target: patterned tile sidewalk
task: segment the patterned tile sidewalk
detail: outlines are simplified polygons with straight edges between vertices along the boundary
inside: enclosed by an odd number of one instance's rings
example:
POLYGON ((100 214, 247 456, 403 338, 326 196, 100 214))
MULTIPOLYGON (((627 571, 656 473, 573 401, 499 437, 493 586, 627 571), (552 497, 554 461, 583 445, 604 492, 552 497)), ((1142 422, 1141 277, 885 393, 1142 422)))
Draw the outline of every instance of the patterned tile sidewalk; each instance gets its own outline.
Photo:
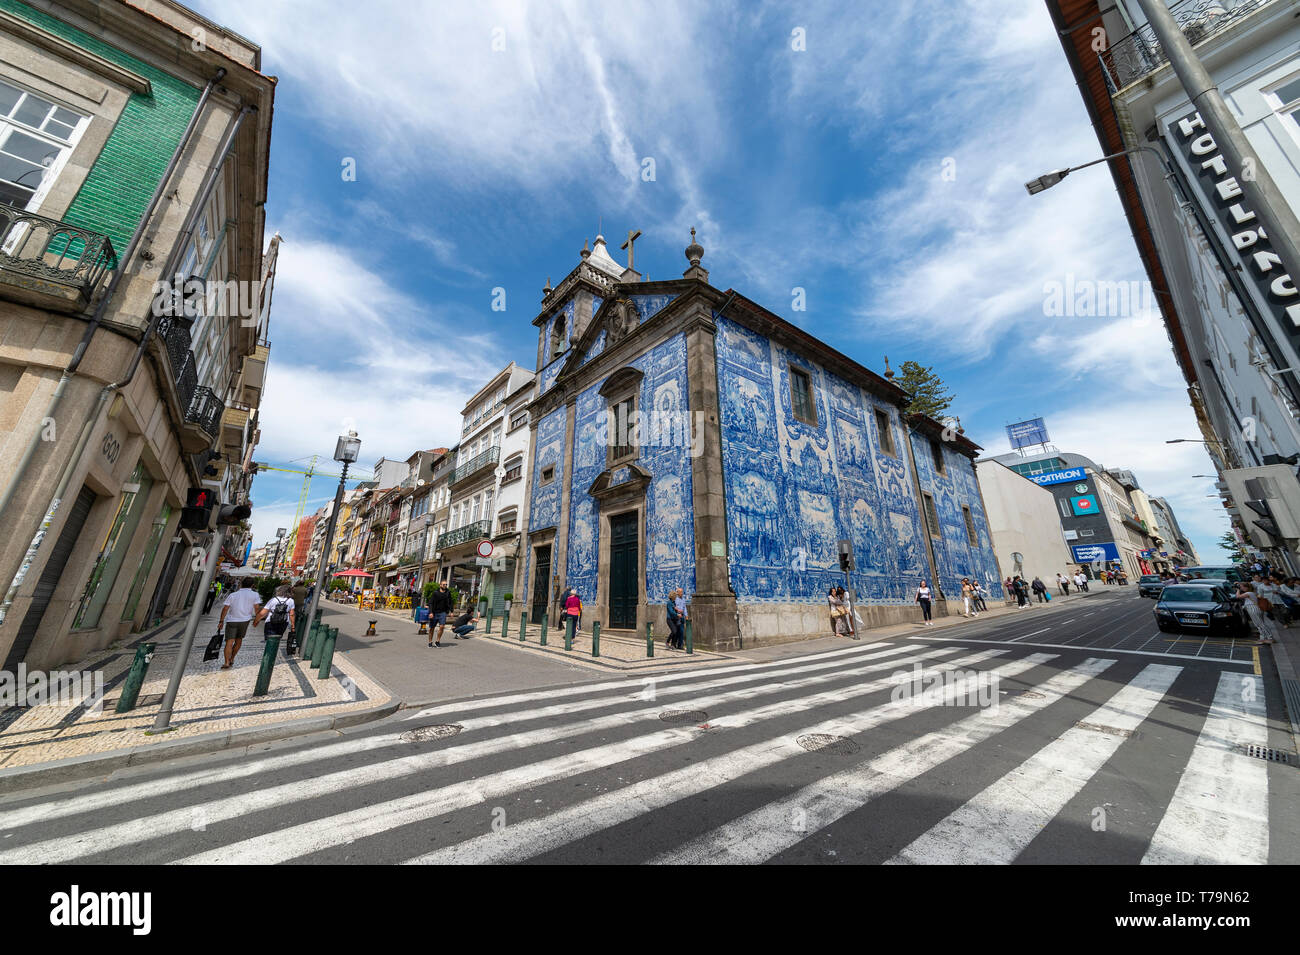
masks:
POLYGON ((84 702, 51 703, 0 710, 0 770, 58 760, 150 746, 164 742, 317 718, 335 718, 367 712, 392 702, 390 693, 341 653, 335 654, 329 678, 321 680, 315 670, 280 651, 267 695, 252 696, 265 645, 262 630, 250 630, 231 670, 220 670, 221 659, 203 663, 202 656, 209 637, 216 632, 217 614, 202 617, 173 711, 171 732, 149 734, 178 653, 185 620, 176 621, 153 638, 157 645, 135 708, 124 715, 113 711, 136 651, 126 644, 59 668, 63 671, 102 672, 105 699, 98 711, 84 702))

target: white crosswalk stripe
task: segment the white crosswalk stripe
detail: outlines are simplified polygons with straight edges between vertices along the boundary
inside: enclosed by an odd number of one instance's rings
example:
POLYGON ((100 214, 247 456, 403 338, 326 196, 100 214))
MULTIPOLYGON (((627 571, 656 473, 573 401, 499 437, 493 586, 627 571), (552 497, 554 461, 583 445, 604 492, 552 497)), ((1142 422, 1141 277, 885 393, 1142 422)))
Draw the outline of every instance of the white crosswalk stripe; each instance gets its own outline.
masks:
POLYGON ((1161 700, 1182 668, 1152 663, 1102 707, 991 786, 981 792, 889 861, 921 864, 1010 863, 1118 749, 1126 732, 1133 733, 1161 700))
POLYGON ((1218 671, 1113 652, 974 641, 940 643, 878 643, 776 661, 669 673, 649 687, 624 679, 438 704, 354 737, 198 768, 191 763, 44 797, 0 796, 0 864, 151 860, 199 864, 253 864, 366 857, 420 864, 510 863, 545 857, 605 858, 610 851, 659 863, 761 863, 824 845, 896 864, 1007 863, 1073 835, 1065 811, 1133 766, 1146 737, 1181 734, 1185 765, 1162 763, 1143 822, 1144 863, 1268 863, 1270 764, 1243 751, 1270 741, 1262 678, 1227 668, 1218 671), (881 845, 870 837, 882 819, 858 811, 903 787, 893 801, 925 793, 903 839, 881 845), (459 736, 412 743, 402 731, 434 723, 456 723, 459 736), (818 735, 857 743, 811 755, 801 742, 818 735), (493 828, 487 806, 511 806, 509 824, 493 828), (962 678, 972 674, 1003 693, 980 694, 962 678), (665 709, 708 714, 678 726, 665 709), (976 764, 985 770, 978 783, 964 769, 976 764))
POLYGON ((1267 864, 1269 847, 1267 799, 1267 764, 1242 752, 1243 745, 1267 746, 1266 712, 1262 680, 1257 676, 1225 671, 1220 677, 1211 708, 1172 799, 1142 861, 1146 864, 1267 864))

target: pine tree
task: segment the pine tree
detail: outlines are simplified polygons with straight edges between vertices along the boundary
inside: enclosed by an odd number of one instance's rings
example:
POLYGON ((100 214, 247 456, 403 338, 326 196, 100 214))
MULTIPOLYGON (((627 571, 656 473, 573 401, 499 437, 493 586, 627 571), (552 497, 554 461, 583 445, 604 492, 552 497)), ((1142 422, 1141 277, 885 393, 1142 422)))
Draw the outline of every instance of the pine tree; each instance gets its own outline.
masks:
POLYGON ((1225 550, 1228 551, 1234 562, 1241 563, 1247 560, 1248 556, 1237 540, 1234 534, 1230 531, 1223 533, 1219 540, 1219 546, 1225 550))
POLYGON ((933 367, 923 366, 917 362, 908 360, 902 363, 896 383, 914 397, 907 409, 908 413, 921 413, 940 420, 945 410, 952 404, 954 397, 948 390, 943 380, 934 372, 933 367))

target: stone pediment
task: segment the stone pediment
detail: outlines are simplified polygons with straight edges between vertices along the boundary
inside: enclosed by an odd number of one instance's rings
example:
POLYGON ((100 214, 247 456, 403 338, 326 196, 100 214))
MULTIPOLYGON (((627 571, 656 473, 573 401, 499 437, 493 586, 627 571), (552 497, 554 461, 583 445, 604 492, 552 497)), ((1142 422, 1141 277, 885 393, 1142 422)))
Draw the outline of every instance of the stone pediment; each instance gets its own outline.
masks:
POLYGON ((653 478, 648 470, 635 463, 629 463, 605 470, 598 476, 587 492, 598 500, 603 500, 617 495, 632 494, 643 494, 653 478))

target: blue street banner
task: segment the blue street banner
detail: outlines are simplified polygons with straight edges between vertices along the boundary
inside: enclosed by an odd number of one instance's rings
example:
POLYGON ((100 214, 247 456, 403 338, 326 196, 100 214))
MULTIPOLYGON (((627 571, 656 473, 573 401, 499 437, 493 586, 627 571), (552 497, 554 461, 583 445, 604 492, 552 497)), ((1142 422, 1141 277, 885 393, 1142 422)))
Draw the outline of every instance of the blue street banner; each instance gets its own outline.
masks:
POLYGON ((1073 497, 1070 499, 1073 512, 1075 516, 1083 516, 1095 514, 1099 511, 1097 500, 1095 495, 1090 494, 1073 497))
POLYGON ((1012 449, 1016 450, 1029 446, 1046 444, 1050 440, 1045 426, 1044 419, 1040 417, 1006 426, 1006 432, 1012 449))
POLYGON ((1091 563, 1109 560, 1115 562, 1119 562, 1119 555, 1117 547, 1112 541, 1099 544, 1083 545, 1072 545, 1071 548, 1075 561, 1079 563, 1091 563))
POLYGON ((1044 486, 1086 480, 1086 470, 1080 466, 1036 475, 1028 475, 1029 479, 1035 483, 1044 486))

